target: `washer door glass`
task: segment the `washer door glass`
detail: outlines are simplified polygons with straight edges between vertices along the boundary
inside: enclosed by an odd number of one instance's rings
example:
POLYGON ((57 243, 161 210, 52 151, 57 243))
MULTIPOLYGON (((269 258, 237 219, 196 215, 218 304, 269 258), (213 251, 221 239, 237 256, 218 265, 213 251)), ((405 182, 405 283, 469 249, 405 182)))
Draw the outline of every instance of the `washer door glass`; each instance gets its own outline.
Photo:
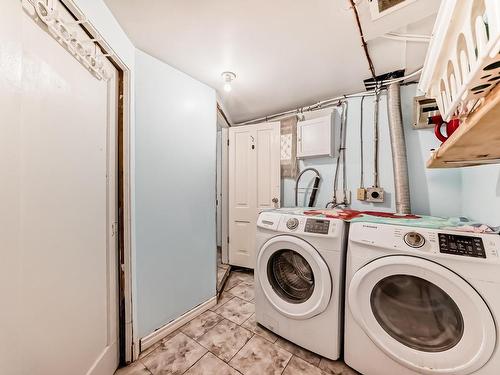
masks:
POLYGON ((443 374, 464 375, 473 373, 483 366, 490 359, 496 344, 496 327, 491 312, 483 299, 473 287, 461 277, 447 268, 429 260, 413 256, 394 255, 378 258, 366 264, 357 270, 350 280, 347 292, 348 310, 354 319, 370 339, 382 351, 399 364, 421 374, 443 374))
POLYGON ((314 275, 311 267, 305 258, 295 251, 288 249, 276 251, 269 259, 267 270, 268 278, 275 292, 288 302, 297 304, 307 301, 313 293, 314 289, 314 275))
POLYGON ((458 307, 451 297, 440 288, 424 279, 410 275, 394 275, 383 278, 375 285, 372 291, 370 301, 373 313, 377 321, 389 335, 403 344, 414 349, 427 352, 439 352, 448 350, 454 346, 461 340, 464 330, 464 324, 462 315, 458 307))
POLYGON ((332 277, 337 281, 339 276, 330 274, 330 269, 334 272, 340 269, 340 254, 336 252, 327 253, 330 258, 328 266, 322 256, 312 245, 300 238, 287 235, 281 235, 272 238, 265 243, 259 251, 256 264, 255 272, 258 285, 256 285, 271 305, 284 316, 295 319, 307 319, 323 312, 329 304, 332 294, 332 277))

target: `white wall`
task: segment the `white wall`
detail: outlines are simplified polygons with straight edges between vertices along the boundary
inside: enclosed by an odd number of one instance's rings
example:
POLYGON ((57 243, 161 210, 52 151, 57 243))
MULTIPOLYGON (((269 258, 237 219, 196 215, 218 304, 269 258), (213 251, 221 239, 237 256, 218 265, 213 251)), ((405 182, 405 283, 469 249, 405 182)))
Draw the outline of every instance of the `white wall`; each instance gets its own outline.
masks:
POLYGON ((20 317, 22 313, 22 302, 20 298, 22 273, 21 252, 20 209, 22 204, 19 194, 21 187, 21 173, 20 169, 21 153, 21 118, 20 114, 22 102, 22 45, 19 30, 22 21, 20 7, 20 2, 14 1, 3 2, 0 14, 0 43, 1 47, 0 58, 0 98, 2 117, 0 124, 0 188, 0 290, 2 297, 2 306, 0 310, 0 373, 16 375, 21 374, 22 369, 19 363, 23 360, 21 352, 22 338, 20 332, 20 317))
POLYGON ((215 296, 216 270, 215 182, 216 158, 216 102, 214 90, 137 49, 135 63, 136 78, 135 93, 136 115, 136 239, 137 327, 139 337, 143 337, 198 305, 215 296))
MULTIPOLYGON (((428 158, 430 149, 438 146, 439 142, 430 130, 411 130, 411 124, 413 99, 416 89, 415 85, 402 87, 401 91, 403 119, 407 142, 412 211, 417 214, 423 214, 441 216, 456 216, 461 215, 461 207, 460 203, 462 191, 460 170, 430 170, 425 167, 425 162, 428 158)), ((387 115, 386 95, 382 95, 381 99, 379 116, 380 136, 379 164, 380 168, 380 184, 386 191, 386 201, 382 204, 374 204, 355 200, 355 196, 360 180, 360 134, 359 130, 360 114, 360 98, 349 99, 347 131, 347 150, 346 156, 348 189, 352 192, 352 208, 366 210, 395 211, 395 204, 392 161, 387 115)), ((322 176, 322 180, 319 193, 317 197, 316 206, 323 207, 332 198, 335 163, 334 158, 321 158, 300 160, 300 170, 310 166, 318 169, 322 176)), ((364 102, 363 119, 365 178, 365 187, 373 186, 373 98, 367 97, 364 102)), ((294 206, 294 179, 284 179, 283 183, 282 200, 285 206, 294 206)), ((300 185, 304 186, 311 179, 305 174, 300 185)), ((299 195, 299 206, 307 204, 305 200, 299 195)))

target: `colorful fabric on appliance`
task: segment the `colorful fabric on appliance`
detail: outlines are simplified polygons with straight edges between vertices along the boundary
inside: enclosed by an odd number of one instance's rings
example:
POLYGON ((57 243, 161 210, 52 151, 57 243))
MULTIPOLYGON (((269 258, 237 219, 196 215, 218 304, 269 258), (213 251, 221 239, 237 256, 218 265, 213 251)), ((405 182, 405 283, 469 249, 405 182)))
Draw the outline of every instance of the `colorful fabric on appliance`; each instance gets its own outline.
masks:
POLYGON ((399 214, 386 212, 370 211, 363 211, 343 209, 319 209, 317 210, 299 210, 306 216, 311 216, 342 219, 348 222, 365 222, 416 227, 449 230, 478 233, 498 233, 500 228, 492 228, 482 223, 472 221, 464 217, 457 217, 445 218, 429 216, 409 214, 399 214))

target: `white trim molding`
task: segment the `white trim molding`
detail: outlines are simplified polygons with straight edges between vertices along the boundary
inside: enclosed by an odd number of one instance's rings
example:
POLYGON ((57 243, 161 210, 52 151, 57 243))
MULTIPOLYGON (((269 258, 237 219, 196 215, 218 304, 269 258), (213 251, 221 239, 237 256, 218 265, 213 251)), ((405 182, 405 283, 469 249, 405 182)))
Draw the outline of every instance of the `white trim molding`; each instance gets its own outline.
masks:
POLYGON ((140 352, 142 352, 149 348, 159 341, 185 324, 198 316, 212 307, 216 305, 217 301, 217 297, 215 296, 197 306, 191 310, 185 313, 176 319, 159 328, 150 334, 140 339, 140 352))

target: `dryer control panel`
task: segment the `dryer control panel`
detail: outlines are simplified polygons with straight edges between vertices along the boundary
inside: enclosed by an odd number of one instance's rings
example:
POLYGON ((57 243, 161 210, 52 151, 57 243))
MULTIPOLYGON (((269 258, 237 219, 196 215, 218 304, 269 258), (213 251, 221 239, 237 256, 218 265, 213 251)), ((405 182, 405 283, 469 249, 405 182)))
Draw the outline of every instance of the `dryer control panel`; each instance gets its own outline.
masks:
POLYGON ((329 230, 330 221, 328 220, 314 219, 307 219, 306 222, 304 232, 310 233, 323 234, 328 234, 329 230))
POLYGON ((439 248, 441 253, 474 257, 482 258, 486 258, 486 254, 482 238, 481 237, 469 236, 450 234, 438 233, 439 241, 439 248))

